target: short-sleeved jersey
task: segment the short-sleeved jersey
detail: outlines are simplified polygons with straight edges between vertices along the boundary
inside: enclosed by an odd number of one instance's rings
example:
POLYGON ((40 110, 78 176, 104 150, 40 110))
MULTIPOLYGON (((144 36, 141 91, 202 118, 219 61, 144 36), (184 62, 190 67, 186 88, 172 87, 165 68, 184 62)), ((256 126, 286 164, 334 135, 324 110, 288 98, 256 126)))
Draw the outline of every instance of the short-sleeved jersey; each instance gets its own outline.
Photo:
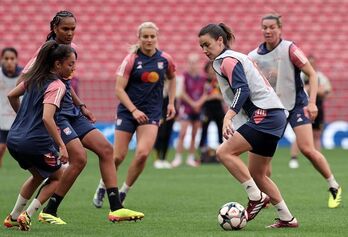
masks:
MULTIPOLYGON (((155 54, 151 56, 148 56, 142 53, 141 50, 136 51, 138 52, 127 55, 118 69, 117 75, 125 78, 128 82, 125 91, 134 105, 148 116, 150 120, 158 120, 161 118, 161 114, 163 99, 163 93, 164 81, 166 77, 173 77, 175 70, 175 65, 171 56, 163 51, 157 50, 155 54)), ((132 116, 126 107, 121 102, 118 107, 117 114, 118 118, 121 114, 124 116, 132 117, 132 116)))
MULTIPOLYGON (((52 104, 60 108, 62 99, 65 94, 65 84, 55 75, 52 73, 41 88, 35 85, 33 85, 25 91, 20 107, 15 120, 9 132, 8 136, 7 143, 11 145, 12 149, 16 149, 18 151, 24 151, 29 154, 32 148, 34 154, 34 150, 44 150, 53 144, 53 140, 47 131, 42 119, 43 115, 43 104, 52 104)), ((59 112, 57 111, 55 117, 55 120, 59 112)), ((20 84, 24 87, 24 81, 20 84)))
MULTIPOLYGON (((80 116, 80 109, 75 106, 72 99, 71 90, 71 81, 69 80, 63 80, 63 81, 66 86, 66 94, 63 100, 62 108, 61 109, 60 116, 76 117, 80 116)), ((30 60, 25 67, 24 66, 23 73, 24 73, 28 71, 30 67, 32 67, 41 48, 41 47, 37 50, 35 54, 30 60)), ((73 43, 71 43, 71 47, 77 52, 77 45, 73 43)), ((76 76, 76 72, 74 72, 74 76, 76 76)))
MULTIPOLYGON (((200 99, 204 92, 204 88, 206 80, 206 78, 199 74, 194 76, 193 76, 187 72, 186 71, 183 75, 184 81, 184 85, 185 93, 194 101, 196 101, 200 99)), ((196 113, 192 107, 186 102, 182 100, 181 104, 181 108, 182 107, 185 114, 192 114, 196 113)))
POLYGON ((0 130, 4 130, 8 131, 10 128, 16 116, 16 115, 8 101, 7 94, 14 88, 22 70, 22 68, 18 66, 17 65, 15 73, 13 76, 9 76, 2 66, 1 68, 0 66, 0 130))

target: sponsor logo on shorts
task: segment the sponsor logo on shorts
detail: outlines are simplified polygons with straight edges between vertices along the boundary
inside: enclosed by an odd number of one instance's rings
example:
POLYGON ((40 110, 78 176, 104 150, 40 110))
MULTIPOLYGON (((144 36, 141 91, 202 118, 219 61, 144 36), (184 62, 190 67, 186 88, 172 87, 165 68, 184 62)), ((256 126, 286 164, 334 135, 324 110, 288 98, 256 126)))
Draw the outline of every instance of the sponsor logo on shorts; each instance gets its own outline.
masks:
POLYGON ((117 119, 116 121, 116 125, 119 126, 122 124, 122 119, 117 119))
POLYGON ((66 135, 70 135, 72 132, 70 128, 68 127, 67 127, 63 129, 63 131, 66 135))

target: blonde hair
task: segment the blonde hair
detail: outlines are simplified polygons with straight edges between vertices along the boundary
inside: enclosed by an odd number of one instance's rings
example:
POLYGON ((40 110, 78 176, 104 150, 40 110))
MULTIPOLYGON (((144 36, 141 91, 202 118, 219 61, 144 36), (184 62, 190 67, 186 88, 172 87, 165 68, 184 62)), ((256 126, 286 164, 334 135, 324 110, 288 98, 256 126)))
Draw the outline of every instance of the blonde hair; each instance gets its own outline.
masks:
POLYGON ((275 12, 271 12, 273 13, 269 13, 263 16, 261 22, 262 24, 263 20, 269 19, 274 20, 276 20, 276 22, 279 28, 282 28, 282 22, 281 15, 275 12))
MULTIPOLYGON (((159 31, 159 29, 156 25, 155 23, 151 22, 144 22, 138 26, 137 35, 138 38, 140 38, 141 32, 144 28, 150 28, 155 30, 157 35, 159 31)), ((130 52, 132 53, 136 53, 140 47, 141 46, 137 43, 138 44, 134 44, 130 46, 130 52)))

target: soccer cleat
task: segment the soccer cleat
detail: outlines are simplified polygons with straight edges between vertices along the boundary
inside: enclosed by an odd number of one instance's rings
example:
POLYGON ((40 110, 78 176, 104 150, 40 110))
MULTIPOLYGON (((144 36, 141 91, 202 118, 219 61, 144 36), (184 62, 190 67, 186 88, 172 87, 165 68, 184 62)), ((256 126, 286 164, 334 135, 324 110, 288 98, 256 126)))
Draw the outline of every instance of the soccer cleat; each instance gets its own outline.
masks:
POLYGON ((124 202, 126 197, 126 193, 124 192, 119 192, 119 198, 122 205, 124 205, 124 202))
POLYGON ((63 225, 67 223, 65 222, 60 218, 50 214, 46 213, 45 213, 41 211, 38 217, 39 222, 44 223, 60 225, 63 225))
POLYGON ((3 223, 6 228, 19 227, 19 225, 17 221, 18 220, 13 220, 11 215, 10 214, 5 218, 4 223, 3 223))
POLYGON ((144 216, 144 214, 140 212, 135 211, 124 208, 111 212, 110 210, 108 217, 109 221, 113 222, 128 221, 134 220, 134 221, 142 219, 144 216))
POLYGON ((329 189, 330 195, 329 193, 328 207, 331 208, 336 208, 340 205, 342 197, 342 188, 340 187, 337 189, 332 187, 329 189))
POLYGON ((103 188, 98 188, 96 191, 96 192, 93 199, 93 203, 96 208, 101 208, 103 204, 103 200, 105 195, 106 190, 103 188))
POLYGON ((175 157, 175 159, 171 162, 171 166, 174 168, 175 168, 181 165, 182 163, 182 158, 180 157, 175 157))
POLYGON ((285 221, 281 220, 278 218, 276 218, 276 222, 273 224, 266 227, 267 228, 295 228, 299 227, 299 224, 296 218, 294 217, 289 221, 285 221))
POLYGON ((17 221, 19 225, 19 229, 23 231, 29 231, 30 229, 31 223, 31 219, 29 215, 28 215, 26 211, 25 211, 21 213, 17 219, 17 221))
POLYGON ((189 166, 194 167, 198 167, 199 165, 200 164, 193 159, 190 159, 190 158, 186 160, 186 164, 189 166))
POLYGON ((246 211, 247 213, 247 221, 249 221, 253 220, 260 211, 267 206, 267 205, 270 201, 270 199, 266 194, 262 193, 261 192, 261 196, 260 200, 254 201, 249 199, 249 200, 246 211))

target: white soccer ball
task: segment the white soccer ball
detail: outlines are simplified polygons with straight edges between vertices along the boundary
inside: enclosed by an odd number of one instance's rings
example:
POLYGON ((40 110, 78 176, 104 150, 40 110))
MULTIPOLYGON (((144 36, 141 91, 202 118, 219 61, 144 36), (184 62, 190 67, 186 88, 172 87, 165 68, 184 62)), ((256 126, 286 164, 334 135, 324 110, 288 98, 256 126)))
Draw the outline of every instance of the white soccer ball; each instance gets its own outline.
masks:
POLYGON ((218 222, 221 227, 225 230, 239 230, 245 227, 247 223, 247 216, 245 208, 240 204, 236 202, 231 202, 224 204, 220 209, 218 215, 218 222))

